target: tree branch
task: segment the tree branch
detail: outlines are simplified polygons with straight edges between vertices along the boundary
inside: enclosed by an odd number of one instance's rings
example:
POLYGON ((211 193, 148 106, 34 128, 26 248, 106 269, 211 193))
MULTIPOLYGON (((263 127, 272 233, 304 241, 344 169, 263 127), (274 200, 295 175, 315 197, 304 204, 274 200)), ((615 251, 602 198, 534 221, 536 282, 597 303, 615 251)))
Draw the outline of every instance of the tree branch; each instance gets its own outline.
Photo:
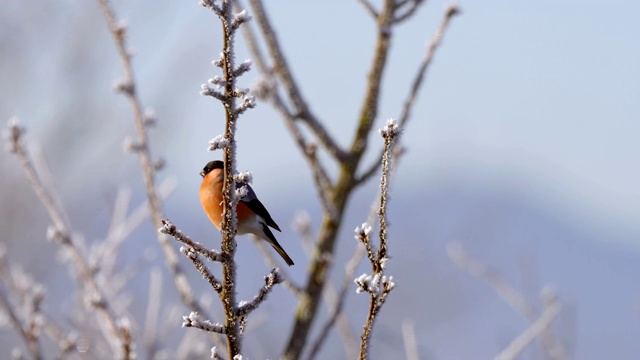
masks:
POLYGON ((310 128, 327 151, 335 158, 344 164, 348 159, 348 154, 338 146, 322 124, 311 111, 291 73, 290 68, 281 49, 277 38, 264 9, 262 1, 258 0, 250 0, 251 7, 263 34, 275 66, 275 71, 280 78, 296 110, 296 118, 300 119, 310 128))

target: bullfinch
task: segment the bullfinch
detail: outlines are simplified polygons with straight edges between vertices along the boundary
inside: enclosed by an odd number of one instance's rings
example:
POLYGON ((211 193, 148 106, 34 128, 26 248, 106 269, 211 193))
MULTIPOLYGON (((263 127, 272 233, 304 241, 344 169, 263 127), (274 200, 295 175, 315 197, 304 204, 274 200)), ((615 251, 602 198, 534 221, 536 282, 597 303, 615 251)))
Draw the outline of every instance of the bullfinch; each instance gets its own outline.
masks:
MULTIPOLYGON (((241 182, 236 182, 236 188, 246 187, 247 193, 238 203, 236 209, 238 222, 237 227, 237 234, 253 234, 259 238, 265 240, 273 247, 289 266, 294 265, 292 260, 280 245, 271 231, 269 227, 273 228, 278 231, 281 231, 279 227, 274 221, 265 207, 258 199, 254 191, 248 184, 241 182)), ((216 228, 220 230, 222 225, 223 199, 222 191, 224 180, 224 162, 218 160, 208 162, 200 173, 203 178, 200 188, 200 200, 205 213, 216 228)))

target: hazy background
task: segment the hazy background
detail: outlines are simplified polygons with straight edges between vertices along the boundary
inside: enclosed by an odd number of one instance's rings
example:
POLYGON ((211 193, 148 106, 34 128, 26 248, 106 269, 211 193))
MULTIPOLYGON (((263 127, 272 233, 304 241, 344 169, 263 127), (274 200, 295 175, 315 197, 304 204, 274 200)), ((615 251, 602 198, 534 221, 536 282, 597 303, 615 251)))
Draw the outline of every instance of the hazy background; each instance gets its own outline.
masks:
MULTIPOLYGON (((414 322, 422 356, 431 359, 490 359, 528 325, 487 286, 454 266, 446 256, 445 245, 456 240, 482 261, 503 274, 535 302, 542 286, 552 284, 565 306, 557 330, 577 359, 634 359, 640 351, 640 189, 640 40, 640 3, 633 1, 460 1, 462 15, 454 19, 435 58, 402 141, 407 150, 394 181, 390 209, 391 235, 389 271, 397 283, 374 329, 376 359, 403 353, 400 323, 407 318, 414 322)), ((128 101, 112 92, 112 84, 122 73, 113 43, 95 1, 0 1, 0 120, 18 116, 27 128, 27 143, 46 160, 54 184, 74 226, 90 244, 105 238, 116 193, 121 186, 132 188, 134 207, 145 199, 138 159, 122 150, 123 139, 134 132, 128 101)), ((138 88, 144 105, 155 109, 160 122, 150 133, 153 154, 168 160, 159 178, 174 177, 178 188, 164 204, 165 215, 196 240, 210 243, 220 237, 203 214, 197 197, 199 172, 205 162, 222 154, 206 152, 208 140, 223 132, 223 113, 219 102, 199 95, 200 85, 217 73, 211 63, 221 49, 218 19, 193 1, 113 1, 115 12, 128 23, 138 88)), ((269 1, 267 8, 294 73, 312 107, 342 144, 349 143, 363 96, 375 33, 373 22, 355 0, 314 2, 269 1)), ((306 258, 291 225, 297 211, 309 211, 316 225, 319 208, 308 169, 277 115, 263 102, 240 119, 238 168, 254 172, 254 188, 284 231, 278 238, 297 265, 288 269, 296 281, 305 280, 306 258)), ((16 160, 6 152, 0 155, 0 240, 7 245, 11 258, 48 286, 48 311, 63 312, 71 280, 52 255, 53 246, 45 241, 47 219, 16 160)), ((441 18, 445 2, 434 0, 394 33, 390 60, 385 75, 377 128, 389 117, 398 117, 413 74, 441 18)), ((250 358, 276 358, 288 337, 296 299, 281 287, 261 309, 269 319, 246 338, 250 358)), ((363 221, 377 185, 375 179, 351 199, 333 275, 339 282, 343 265, 356 246, 352 230, 363 221)), ((254 246, 240 239, 240 298, 252 297, 268 270, 254 246)), ((164 264, 151 224, 146 224, 127 243, 120 262, 125 265, 155 253, 154 266, 164 264)), ((369 298, 355 295, 355 284, 346 308, 359 336, 369 298)), ((150 265, 132 280, 133 311, 144 310, 150 265)), ((345 356, 335 332, 321 358, 345 356)), ((211 291, 192 267, 183 261, 200 293, 211 291)), ((164 277, 167 303, 177 302, 173 283, 164 277)), ((372 137, 369 161, 382 145, 376 132, 372 137)), ((257 77, 255 70, 242 78, 241 85, 250 86, 257 77)), ((165 319, 179 334, 181 317, 165 319)), ((13 333, 5 329, 0 332, 0 341, 6 345, 13 333)), ((240 40, 237 59, 250 58, 240 40)), ((541 352, 530 349, 523 358, 538 358, 541 352)), ((371 270, 365 263, 358 273, 371 270)))

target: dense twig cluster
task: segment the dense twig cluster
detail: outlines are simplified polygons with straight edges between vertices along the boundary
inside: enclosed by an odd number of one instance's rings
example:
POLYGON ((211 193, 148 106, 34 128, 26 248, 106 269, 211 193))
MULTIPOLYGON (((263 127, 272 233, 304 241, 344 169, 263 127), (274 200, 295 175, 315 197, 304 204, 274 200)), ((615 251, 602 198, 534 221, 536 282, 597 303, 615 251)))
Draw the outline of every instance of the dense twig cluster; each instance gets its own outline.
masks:
MULTIPOLYGON (((100 318, 99 324, 103 335, 115 353, 120 354, 121 359, 129 359, 135 357, 133 350, 132 340, 127 328, 121 324, 127 323, 126 319, 115 310, 110 297, 114 295, 107 296, 104 290, 110 287, 97 278, 97 269, 88 262, 89 256, 83 252, 72 235, 72 230, 67 221, 67 216, 55 201, 49 189, 46 188, 25 147, 22 140, 24 129, 18 124, 17 120, 11 120, 5 136, 9 142, 9 149, 21 163, 31 186, 36 193, 40 201, 47 211, 52 224, 47 231, 48 240, 59 245, 75 275, 79 278, 80 292, 83 296, 84 304, 96 312, 100 318)), ((37 331, 32 320, 36 313, 43 295, 41 294, 34 298, 39 300, 32 302, 34 306, 26 326, 18 326, 17 321, 14 324, 27 343, 33 358, 40 358, 37 331)), ((3 305, 6 309, 11 309, 9 301, 4 298, 3 305)))

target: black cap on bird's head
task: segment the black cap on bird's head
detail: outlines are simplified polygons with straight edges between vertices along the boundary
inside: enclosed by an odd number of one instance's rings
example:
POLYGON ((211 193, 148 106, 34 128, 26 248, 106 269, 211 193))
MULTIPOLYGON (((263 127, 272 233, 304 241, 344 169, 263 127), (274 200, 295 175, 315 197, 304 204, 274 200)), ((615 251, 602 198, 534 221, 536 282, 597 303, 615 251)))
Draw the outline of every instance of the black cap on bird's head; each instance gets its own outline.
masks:
POLYGON ((200 173, 200 174, 203 178, 209 173, 215 169, 224 169, 224 162, 219 160, 215 160, 217 161, 211 161, 207 163, 200 173))

